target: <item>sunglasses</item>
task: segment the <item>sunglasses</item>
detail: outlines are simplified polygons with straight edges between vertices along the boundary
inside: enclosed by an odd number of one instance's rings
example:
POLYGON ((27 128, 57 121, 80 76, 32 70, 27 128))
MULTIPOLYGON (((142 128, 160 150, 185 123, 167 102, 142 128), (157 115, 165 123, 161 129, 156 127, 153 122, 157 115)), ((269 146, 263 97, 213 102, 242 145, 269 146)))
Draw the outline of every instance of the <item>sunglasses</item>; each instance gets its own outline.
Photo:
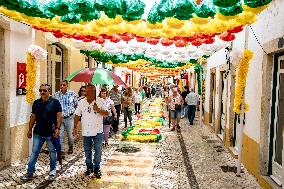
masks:
POLYGON ((43 92, 45 93, 49 90, 45 89, 39 89, 39 92, 43 92))
POLYGON ((81 92, 86 92, 86 90, 81 90, 81 92))

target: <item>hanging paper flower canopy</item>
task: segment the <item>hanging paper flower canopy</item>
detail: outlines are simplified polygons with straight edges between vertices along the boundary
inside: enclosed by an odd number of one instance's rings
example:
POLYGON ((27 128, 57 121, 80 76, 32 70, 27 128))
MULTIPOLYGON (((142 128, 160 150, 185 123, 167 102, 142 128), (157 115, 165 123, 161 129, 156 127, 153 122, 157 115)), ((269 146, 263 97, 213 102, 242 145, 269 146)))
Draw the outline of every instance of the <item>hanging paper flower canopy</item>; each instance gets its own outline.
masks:
MULTIPOLYGON (((37 28, 46 28, 53 31, 60 31, 65 34, 72 35, 78 34, 85 36, 98 36, 102 34, 110 35, 127 33, 142 37, 161 37, 170 39, 177 36, 188 37, 201 33, 208 35, 223 33, 238 27, 255 22, 255 15, 262 11, 273 0, 247 0, 243 1, 231 0, 203 0, 200 4, 196 4, 195 0, 164 0, 154 5, 149 13, 146 21, 141 20, 144 13, 145 3, 140 0, 76 0, 72 1, 66 0, 50 0, 45 3, 34 0, 20 0, 14 1, 0 0, 0 12, 5 15, 19 21, 25 22, 37 28)), ((130 40, 131 36, 123 36, 122 40, 130 40)), ((57 37, 61 36, 58 33, 57 37)))
POLYGON ((231 41, 235 39, 235 35, 233 33, 225 32, 219 36, 220 38, 221 39, 225 41, 231 41))
MULTIPOLYGON (((93 57, 96 60, 100 62, 111 62, 115 64, 120 63, 128 63, 129 61, 133 61, 141 59, 152 62, 155 66, 160 67, 179 67, 185 65, 185 63, 177 62, 171 62, 159 60, 153 57, 148 57, 143 54, 129 54, 131 55, 125 54, 114 54, 106 53, 98 51, 87 51, 81 50, 80 52, 85 55, 93 57)), ((190 60, 186 61, 188 62, 192 61, 190 60)))
MULTIPOLYGON (((135 38, 137 42, 143 42, 147 41, 147 43, 154 45, 156 45, 160 43, 165 46, 168 46, 174 43, 176 47, 181 47, 189 45, 191 43, 195 46, 199 46, 202 44, 210 44, 214 43, 215 39, 214 39, 217 34, 208 35, 204 34, 196 34, 190 37, 186 37, 178 36, 175 37, 170 39, 164 38, 160 40, 158 37, 152 38, 148 38, 137 36, 133 34, 126 33, 122 34, 114 34, 112 35, 102 34, 99 36, 86 36, 78 34, 70 35, 62 32, 58 30, 51 30, 44 28, 40 28, 34 27, 35 29, 40 30, 46 32, 51 32, 53 33, 55 37, 60 38, 64 37, 67 38, 73 38, 77 40, 81 40, 85 42, 89 42, 94 41, 99 42, 97 43, 102 44, 106 41, 101 39, 101 38, 110 40, 113 42, 118 42, 121 40, 125 41, 129 41, 135 38)), ((238 26, 238 27, 231 29, 233 30, 228 30, 229 33, 236 33, 242 31, 243 27, 244 26, 238 26)), ((221 36, 220 39, 224 39, 221 36)))
POLYGON ((127 43, 123 41, 116 43, 107 40, 107 42, 102 45, 97 44, 92 42, 86 43, 77 40, 73 40, 73 46, 77 48, 82 50, 93 51, 97 51, 102 52, 113 55, 120 55, 117 57, 124 57, 124 59, 118 60, 115 57, 115 62, 118 61, 127 62, 130 58, 131 60, 144 59, 146 60, 153 59, 156 61, 179 62, 186 63, 190 60, 191 61, 203 56, 209 56, 211 55, 220 49, 228 46, 228 43, 224 43, 218 40, 213 44, 207 45, 202 45, 198 47, 193 46, 181 47, 177 48, 173 45, 167 47, 160 45, 162 44, 156 45, 152 45, 145 43, 144 44, 136 42, 132 40, 127 43), (127 57, 125 60, 125 56, 127 57))
MULTIPOLYGON (((110 18, 114 18, 119 15, 126 21, 130 22, 141 19, 144 13, 145 5, 144 1, 138 0, 75 0, 71 1, 67 0, 51 0, 47 1, 27 0, 19 0, 15 1, 1 0, 0 5, 10 10, 15 10, 28 16, 51 19, 59 16, 62 21, 70 23, 79 23, 83 21, 90 21, 94 19, 98 19, 102 12, 110 18)), ((161 22, 166 18, 174 17, 180 20, 189 20, 194 14, 201 18, 214 17, 218 9, 222 9, 223 12, 231 12, 234 8, 232 7, 239 7, 246 5, 252 8, 256 8, 264 6, 270 3, 273 0, 244 0, 244 4, 239 0, 212 0, 204 0, 197 5, 195 0, 163 0, 153 6, 147 16, 149 22, 153 24, 161 22)))

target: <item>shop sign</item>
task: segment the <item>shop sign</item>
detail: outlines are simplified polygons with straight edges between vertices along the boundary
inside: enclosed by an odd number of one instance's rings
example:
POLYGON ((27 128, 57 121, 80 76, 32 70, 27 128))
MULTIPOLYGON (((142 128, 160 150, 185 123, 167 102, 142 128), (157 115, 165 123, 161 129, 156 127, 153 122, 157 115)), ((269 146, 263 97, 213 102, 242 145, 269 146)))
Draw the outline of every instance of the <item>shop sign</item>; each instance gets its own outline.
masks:
POLYGON ((25 90, 26 86, 26 63, 21 63, 17 62, 17 85, 16 94, 19 95, 26 95, 26 88, 25 90))

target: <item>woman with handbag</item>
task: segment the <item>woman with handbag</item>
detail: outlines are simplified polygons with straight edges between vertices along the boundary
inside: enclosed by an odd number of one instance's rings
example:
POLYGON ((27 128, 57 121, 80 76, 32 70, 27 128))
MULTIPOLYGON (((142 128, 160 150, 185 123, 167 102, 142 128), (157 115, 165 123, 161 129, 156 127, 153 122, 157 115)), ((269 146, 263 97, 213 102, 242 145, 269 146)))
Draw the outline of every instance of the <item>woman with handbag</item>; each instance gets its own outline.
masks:
POLYGON ((113 119, 112 112, 114 116, 114 119, 117 119, 116 111, 114 106, 114 102, 108 97, 108 92, 106 88, 102 88, 99 94, 99 97, 102 98, 102 99, 105 104, 107 108, 108 113, 109 112, 108 116, 104 117, 103 120, 103 125, 104 141, 104 145, 105 147, 108 146, 108 141, 110 130, 111 125, 113 121, 113 119))
POLYGON ((134 109, 134 97, 132 93, 132 90, 129 86, 124 93, 122 99, 122 104, 124 112, 124 116, 125 128, 127 128, 127 118, 129 119, 130 125, 131 127, 132 123, 132 113, 134 109))
POLYGON ((173 131, 180 127, 179 124, 181 116, 181 111, 183 102, 183 98, 182 97, 178 92, 176 89, 172 89, 172 94, 169 98, 169 105, 171 120, 173 126, 174 127, 170 130, 173 131))

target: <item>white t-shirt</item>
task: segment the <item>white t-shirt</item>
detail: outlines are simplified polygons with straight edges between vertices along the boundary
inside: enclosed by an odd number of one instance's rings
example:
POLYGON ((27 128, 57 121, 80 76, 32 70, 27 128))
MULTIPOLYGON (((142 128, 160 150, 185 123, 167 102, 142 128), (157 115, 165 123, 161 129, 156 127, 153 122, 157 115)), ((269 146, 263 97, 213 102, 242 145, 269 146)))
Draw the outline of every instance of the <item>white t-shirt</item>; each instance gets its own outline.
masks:
POLYGON ((114 105, 114 101, 112 100, 108 97, 104 100, 102 97, 101 100, 105 103, 107 111, 109 112, 108 116, 111 116, 112 114, 111 110, 111 106, 114 105))
POLYGON ((135 97, 134 95, 135 101, 134 99, 135 103, 141 103, 142 102, 142 98, 141 93, 137 92, 139 93, 135 93, 135 97))
POLYGON ((107 110, 106 106, 102 99, 98 97, 97 98, 95 102, 95 100, 91 103, 90 104, 87 102, 87 98, 85 98, 79 101, 75 113, 78 116, 82 116, 81 120, 82 130, 82 136, 95 136, 99 133, 103 133, 103 117, 101 114, 97 113, 94 112, 93 107, 94 103, 96 103, 99 109, 107 110))

